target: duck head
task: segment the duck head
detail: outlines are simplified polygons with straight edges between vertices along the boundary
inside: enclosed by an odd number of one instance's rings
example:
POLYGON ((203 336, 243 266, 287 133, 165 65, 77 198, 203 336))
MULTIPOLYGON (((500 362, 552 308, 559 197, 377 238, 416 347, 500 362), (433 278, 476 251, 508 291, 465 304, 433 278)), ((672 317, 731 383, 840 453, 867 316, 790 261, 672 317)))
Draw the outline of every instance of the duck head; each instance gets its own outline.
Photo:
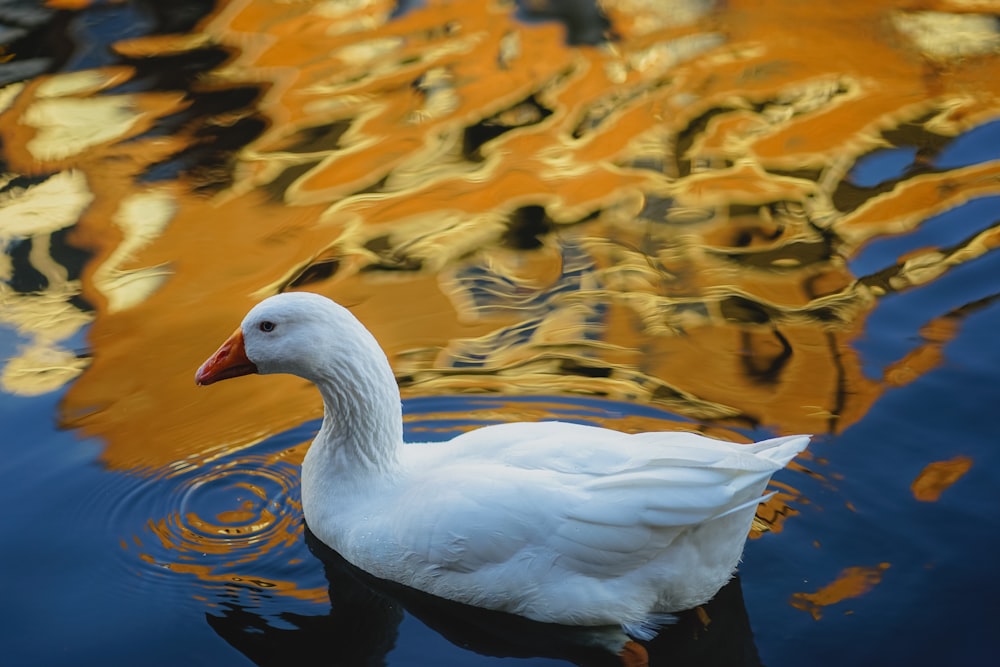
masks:
POLYGON ((222 380, 251 374, 290 373, 315 382, 330 374, 351 366, 357 355, 371 354, 372 348, 378 349, 377 343, 355 317, 346 309, 325 297, 310 293, 284 293, 265 299, 250 310, 239 327, 197 371, 195 379, 198 385, 208 385, 222 380))

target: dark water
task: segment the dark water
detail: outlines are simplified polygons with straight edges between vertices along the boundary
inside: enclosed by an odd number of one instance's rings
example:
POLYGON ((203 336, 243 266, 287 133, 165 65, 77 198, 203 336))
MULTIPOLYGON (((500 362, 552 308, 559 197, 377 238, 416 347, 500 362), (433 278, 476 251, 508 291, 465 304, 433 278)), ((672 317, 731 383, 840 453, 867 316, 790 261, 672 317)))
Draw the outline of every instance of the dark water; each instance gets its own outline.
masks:
POLYGON ((519 3, 482 12, 440 3, 94 2, 0 4, 6 60, 0 67, 0 279, 0 665, 338 664, 349 665, 621 664, 586 634, 450 605, 364 577, 312 539, 302 521, 297 468, 320 417, 315 393, 296 381, 250 378, 207 389, 193 387, 193 371, 255 301, 282 288, 320 291, 353 307, 386 347, 404 394, 407 439, 427 443, 491 422, 555 418, 630 430, 687 429, 743 440, 806 430, 817 435, 808 453, 773 479, 778 496, 761 508, 737 578, 702 610, 689 612, 647 646, 650 665, 973 665, 994 663, 1000 512, 997 410, 1000 405, 1000 68, 994 15, 930 13, 894 1, 861 6, 688 2, 662 12, 628 3, 519 3))

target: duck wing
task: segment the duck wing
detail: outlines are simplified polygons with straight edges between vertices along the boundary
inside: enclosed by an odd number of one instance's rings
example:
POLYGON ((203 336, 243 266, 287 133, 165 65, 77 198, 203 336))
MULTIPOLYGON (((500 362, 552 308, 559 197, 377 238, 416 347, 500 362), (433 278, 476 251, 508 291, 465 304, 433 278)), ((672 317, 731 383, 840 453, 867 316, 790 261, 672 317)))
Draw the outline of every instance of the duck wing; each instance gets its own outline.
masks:
POLYGON ((395 516, 410 538, 413 550, 435 568, 468 573, 524 556, 551 560, 551 564, 580 574, 599 578, 618 577, 656 558, 683 532, 759 503, 768 478, 809 442, 805 437, 781 438, 754 445, 736 445, 688 433, 647 433, 631 435, 605 429, 557 422, 491 426, 459 436, 426 462, 421 482, 411 487, 395 516))

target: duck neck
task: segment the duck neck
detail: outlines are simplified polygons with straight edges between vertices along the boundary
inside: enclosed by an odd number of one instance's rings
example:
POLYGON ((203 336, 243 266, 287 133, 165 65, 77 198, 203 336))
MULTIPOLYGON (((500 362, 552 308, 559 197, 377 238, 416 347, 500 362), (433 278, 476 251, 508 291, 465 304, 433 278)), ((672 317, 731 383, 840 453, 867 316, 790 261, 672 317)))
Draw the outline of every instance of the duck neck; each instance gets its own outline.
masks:
POLYGON ((356 361, 351 368, 339 368, 336 378, 322 379, 316 382, 323 398, 325 411, 322 427, 310 450, 310 457, 333 476, 342 473, 356 476, 360 473, 385 474, 394 472, 399 464, 399 450, 402 445, 402 416, 400 395, 394 376, 386 359, 381 357, 356 361))

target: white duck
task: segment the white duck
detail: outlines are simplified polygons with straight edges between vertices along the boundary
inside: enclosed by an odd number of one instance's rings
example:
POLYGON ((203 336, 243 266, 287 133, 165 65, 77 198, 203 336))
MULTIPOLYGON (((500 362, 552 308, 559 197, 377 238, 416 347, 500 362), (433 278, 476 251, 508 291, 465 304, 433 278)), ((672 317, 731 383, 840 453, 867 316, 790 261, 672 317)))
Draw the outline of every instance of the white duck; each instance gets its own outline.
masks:
POLYGON ((483 427, 443 443, 403 445, 400 394, 387 358, 370 332, 346 309, 324 297, 308 293, 285 293, 265 299, 250 311, 237 331, 199 368, 195 380, 202 385, 250 373, 292 373, 317 384, 326 406, 323 423, 302 464, 302 500, 306 522, 317 537, 354 565, 374 575, 448 599, 548 622, 572 625, 621 625, 633 636, 646 639, 671 613, 707 602, 730 579, 739 560, 754 513, 771 476, 808 445, 808 436, 782 437, 744 446, 683 432, 628 433, 562 422, 516 423, 483 427))

